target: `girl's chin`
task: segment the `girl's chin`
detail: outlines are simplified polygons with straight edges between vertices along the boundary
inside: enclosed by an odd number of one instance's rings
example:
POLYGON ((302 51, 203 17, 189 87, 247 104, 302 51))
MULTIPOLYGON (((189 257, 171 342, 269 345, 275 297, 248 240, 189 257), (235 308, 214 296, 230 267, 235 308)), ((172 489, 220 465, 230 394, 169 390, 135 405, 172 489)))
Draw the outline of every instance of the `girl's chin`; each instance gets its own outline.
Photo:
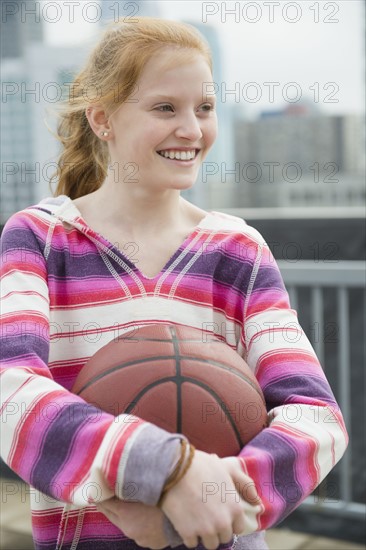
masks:
POLYGON ((168 183, 167 184, 165 187, 166 189, 170 189, 183 191, 187 189, 189 189, 193 187, 195 183, 194 181, 187 182, 183 182, 176 181, 168 183))
POLYGON ((160 187, 162 183, 166 187, 171 187, 175 189, 183 189, 192 187, 195 183, 197 179, 198 173, 188 175, 188 174, 183 175, 179 174, 173 175, 173 177, 170 175, 165 178, 163 177, 157 181, 160 187))

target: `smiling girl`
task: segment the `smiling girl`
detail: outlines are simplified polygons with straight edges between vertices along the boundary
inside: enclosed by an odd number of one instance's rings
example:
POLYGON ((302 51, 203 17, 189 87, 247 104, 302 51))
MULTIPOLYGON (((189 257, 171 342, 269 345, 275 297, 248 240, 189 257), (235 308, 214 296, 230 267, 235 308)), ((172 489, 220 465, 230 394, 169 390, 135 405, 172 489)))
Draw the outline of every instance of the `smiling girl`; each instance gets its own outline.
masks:
POLYGON ((205 212, 181 197, 181 191, 191 188, 217 133, 215 97, 204 97, 205 84, 212 82, 212 65, 209 47, 196 30, 187 24, 152 18, 141 18, 136 22, 119 22, 107 30, 74 83, 57 131, 63 147, 58 166, 56 195, 10 217, 2 236, 3 266, 2 399, 2 458, 31 486, 33 531, 36 550, 81 550, 185 547, 265 550, 264 530, 278 523, 308 496, 342 456, 348 441, 341 413, 319 363, 290 306, 278 267, 261 235, 239 218, 215 211, 205 212), (261 385, 269 413, 270 424, 234 457, 223 458, 195 450, 183 435, 169 433, 135 416, 106 414, 70 392, 79 371, 93 354, 117 335, 136 327, 161 322, 209 329, 244 357, 261 385), (202 488, 208 483, 220 489, 203 499, 202 488), (93 88, 99 92, 94 100, 85 92, 93 88), (298 413, 293 422, 293 407, 298 413))

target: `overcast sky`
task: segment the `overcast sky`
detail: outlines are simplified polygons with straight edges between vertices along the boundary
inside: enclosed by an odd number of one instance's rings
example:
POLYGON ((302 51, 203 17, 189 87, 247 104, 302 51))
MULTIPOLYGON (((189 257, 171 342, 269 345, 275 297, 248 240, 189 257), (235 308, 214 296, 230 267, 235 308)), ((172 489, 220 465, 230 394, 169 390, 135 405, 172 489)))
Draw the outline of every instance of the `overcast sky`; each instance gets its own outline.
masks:
MULTIPOLYGON (((339 0, 335 2, 304 0, 292 2, 278 0, 249 2, 222 1, 204 2, 193 0, 154 1, 149 5, 157 5, 163 18, 196 21, 217 28, 222 58, 222 82, 218 82, 218 93, 222 100, 239 103, 248 116, 256 116, 260 111, 285 107, 301 95, 317 108, 326 113, 359 113, 364 111, 364 80, 365 72, 364 49, 364 0, 339 0), (225 85, 227 91, 236 87, 238 97, 225 92, 225 85), (228 10, 236 10, 231 16, 228 10)), ((46 24, 46 40, 51 44, 79 44, 90 40, 98 30, 98 23, 90 22, 96 12, 91 1, 82 0, 74 5, 74 23, 68 23, 70 9, 61 1, 57 2, 62 8, 60 21, 46 24), (86 12, 85 4, 90 4, 86 12)), ((53 18, 51 2, 50 6, 49 18, 53 18)))

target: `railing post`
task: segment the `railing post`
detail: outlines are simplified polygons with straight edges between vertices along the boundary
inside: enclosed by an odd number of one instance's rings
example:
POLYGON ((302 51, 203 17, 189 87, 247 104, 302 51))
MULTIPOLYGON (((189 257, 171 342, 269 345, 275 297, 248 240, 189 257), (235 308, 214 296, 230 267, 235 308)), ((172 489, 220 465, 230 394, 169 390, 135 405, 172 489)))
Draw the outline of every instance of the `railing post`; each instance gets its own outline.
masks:
POLYGON ((312 320, 315 328, 314 333, 315 336, 313 346, 321 365, 325 370, 324 359, 324 330, 323 307, 323 290, 318 286, 312 287, 311 294, 312 320))
MULTIPOLYGON (((349 436, 351 437, 351 422, 350 399, 350 348, 349 344, 350 340, 348 298, 348 290, 344 287, 339 287, 337 291, 338 305, 339 346, 339 372, 338 370, 339 384, 340 406, 345 422, 349 436)), ((351 472, 351 450, 349 446, 340 464, 341 472, 341 486, 340 488, 341 498, 349 502, 352 498, 351 483, 352 485, 351 472)))

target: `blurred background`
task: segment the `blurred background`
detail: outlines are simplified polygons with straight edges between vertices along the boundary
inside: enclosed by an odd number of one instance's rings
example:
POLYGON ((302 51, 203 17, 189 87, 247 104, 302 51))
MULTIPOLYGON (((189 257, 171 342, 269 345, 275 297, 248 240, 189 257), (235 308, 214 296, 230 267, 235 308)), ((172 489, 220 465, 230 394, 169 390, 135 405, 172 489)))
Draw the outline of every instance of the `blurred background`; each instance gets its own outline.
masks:
MULTIPOLYGON (((128 20, 147 15, 180 20, 193 24, 208 40, 213 53, 215 86, 208 91, 216 94, 220 136, 203 164, 196 185, 182 195, 202 208, 226 212, 239 216, 258 229, 267 240, 280 267, 294 308, 321 361, 344 415, 351 438, 346 455, 319 488, 277 530, 311 534, 321 549, 320 536, 338 539, 339 549, 361 548, 365 545, 366 479, 364 464, 365 448, 364 420, 365 416, 365 226, 366 200, 365 166, 365 2, 361 0, 321 1, 243 1, 239 2, 163 1, 11 1, 1 0, 1 149, 0 226, 4 224, 11 214, 53 193, 49 182, 59 151, 58 141, 51 135, 56 123, 54 111, 106 24, 121 18, 128 20)), ((2 522, 9 526, 9 497, 2 499, 2 522)), ((288 542, 288 548, 314 548, 301 538, 288 542)), ((15 479, 11 471, 1 462, 3 485, 15 479)), ((15 548, 4 533, 2 548, 15 548)), ((284 539, 273 539, 278 548, 287 548, 284 539)), ((30 524, 25 527, 20 527, 26 537, 30 524)))

